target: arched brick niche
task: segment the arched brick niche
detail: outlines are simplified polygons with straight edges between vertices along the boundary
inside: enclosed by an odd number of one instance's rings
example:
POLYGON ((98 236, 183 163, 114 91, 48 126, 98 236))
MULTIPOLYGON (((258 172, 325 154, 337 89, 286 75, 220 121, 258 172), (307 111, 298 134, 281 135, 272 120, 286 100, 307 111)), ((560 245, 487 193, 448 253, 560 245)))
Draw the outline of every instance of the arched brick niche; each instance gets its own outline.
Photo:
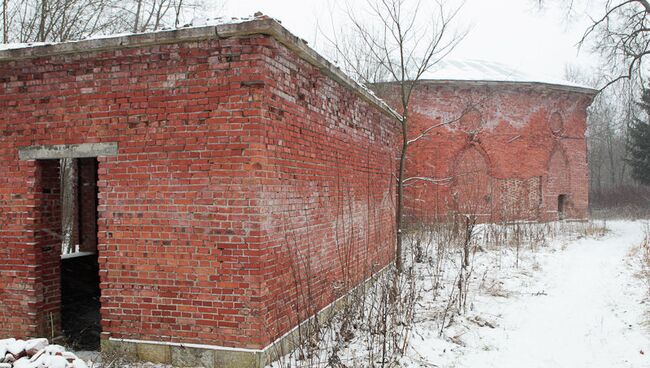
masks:
POLYGON ((571 190, 571 180, 568 160, 562 148, 557 144, 552 151, 548 163, 545 195, 546 209, 551 217, 562 217, 561 212, 567 212, 570 216, 571 190))
POLYGON ((480 130, 482 122, 482 115, 478 109, 472 107, 466 111, 462 113, 459 119, 458 125, 460 130, 466 132, 474 133, 480 130))
POLYGON ((564 127, 564 120, 560 112, 556 111, 550 115, 549 120, 549 127, 554 134, 559 134, 563 131, 564 127))
POLYGON ((491 179, 489 173, 489 164, 484 154, 477 147, 468 147, 459 153, 456 157, 453 167, 453 183, 452 196, 458 211, 465 214, 472 214, 483 217, 490 215, 491 194, 492 190, 491 185, 491 179))

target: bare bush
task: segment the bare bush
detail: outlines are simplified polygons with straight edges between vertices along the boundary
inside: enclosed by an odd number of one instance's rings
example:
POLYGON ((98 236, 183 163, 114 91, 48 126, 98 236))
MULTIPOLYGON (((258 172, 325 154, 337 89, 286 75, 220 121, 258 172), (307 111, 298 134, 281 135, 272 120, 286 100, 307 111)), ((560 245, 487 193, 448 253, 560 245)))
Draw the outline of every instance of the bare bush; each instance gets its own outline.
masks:
POLYGON ((530 274, 540 267, 532 258, 540 248, 548 247, 553 241, 562 245, 583 237, 602 236, 606 231, 606 221, 563 221, 544 223, 525 222, 477 224, 474 217, 450 213, 443 222, 411 224, 405 233, 404 272, 399 272, 391 265, 343 298, 336 312, 327 321, 321 320, 317 331, 303 342, 304 346, 296 353, 283 357, 281 367, 394 367, 408 351, 410 339, 418 334, 418 325, 429 323, 443 337, 456 344, 464 345, 462 331, 469 325, 494 328, 496 322, 477 313, 475 304, 480 294, 506 298, 511 295, 500 276, 516 273, 530 274), (509 262, 498 263, 486 262, 502 255, 508 255, 509 262), (519 263, 519 256, 525 257, 526 263, 519 263), (523 264, 532 268, 518 270, 523 264))
POLYGON ((599 218, 618 218, 627 219, 650 218, 650 188, 646 186, 640 186, 629 185, 611 188, 604 188, 600 190, 592 190, 590 194, 590 208, 592 217, 599 218))
POLYGON ((640 268, 639 275, 646 285, 646 287, 650 293, 650 222, 646 222, 644 225, 644 236, 638 247, 638 255, 640 264, 640 268))

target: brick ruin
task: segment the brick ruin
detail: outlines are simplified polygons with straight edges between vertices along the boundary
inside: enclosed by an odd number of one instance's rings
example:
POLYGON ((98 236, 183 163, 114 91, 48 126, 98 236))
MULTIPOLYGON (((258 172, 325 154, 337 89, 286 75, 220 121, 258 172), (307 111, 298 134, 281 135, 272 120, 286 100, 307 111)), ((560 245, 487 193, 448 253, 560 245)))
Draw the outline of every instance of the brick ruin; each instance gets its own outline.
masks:
MULTIPOLYGON (((0 158, 3 162, 0 191, 0 338, 59 335, 78 315, 66 305, 70 299, 87 298, 97 301, 86 316, 97 319, 97 343, 131 357, 158 362, 211 367, 259 367, 289 347, 297 326, 388 265, 395 255, 395 170, 401 133, 397 114, 381 100, 367 92, 273 20, 259 19, 248 22, 0 51, 0 158), (70 221, 71 255, 61 256, 64 218, 70 221), (75 176, 62 180, 61 163, 75 166, 75 176), (83 295, 69 292, 88 284, 95 288, 83 295), (61 207, 62 197, 70 198, 68 210, 61 207)), ((409 175, 443 179, 440 185, 415 181, 407 187, 406 207, 412 221, 439 220, 452 212, 477 214, 481 220, 582 218, 587 215, 586 111, 593 91, 539 84, 485 83, 445 83, 430 81, 415 90, 410 133, 413 137, 434 124, 444 124, 410 149, 409 175)), ((394 96, 388 86, 379 92, 390 103, 394 96)))
MULTIPOLYGON (((409 137, 413 139, 434 126, 427 135, 410 146, 407 167, 407 177, 431 178, 437 181, 413 180, 405 189, 405 210, 411 222, 442 220, 456 213, 476 215, 477 220, 494 222, 519 220, 544 221, 567 218, 584 219, 588 214, 588 174, 586 141, 585 137, 587 110, 596 92, 588 88, 542 83, 484 81, 448 81, 426 80, 417 85, 412 97, 410 116, 409 137)), ((397 107, 395 86, 377 85, 378 94, 397 107)))
POLYGON ((0 159, 3 163, 0 184, 0 338, 59 335, 65 323, 65 267, 74 267, 61 260, 61 158, 77 164, 74 242, 91 254, 67 259, 85 264, 84 273, 96 266, 101 322, 101 346, 141 359, 179 364, 225 367, 257 367, 265 363, 296 326, 387 265, 394 256, 395 152, 400 129, 395 114, 387 105, 363 89, 270 18, 249 22, 0 51, 0 159))

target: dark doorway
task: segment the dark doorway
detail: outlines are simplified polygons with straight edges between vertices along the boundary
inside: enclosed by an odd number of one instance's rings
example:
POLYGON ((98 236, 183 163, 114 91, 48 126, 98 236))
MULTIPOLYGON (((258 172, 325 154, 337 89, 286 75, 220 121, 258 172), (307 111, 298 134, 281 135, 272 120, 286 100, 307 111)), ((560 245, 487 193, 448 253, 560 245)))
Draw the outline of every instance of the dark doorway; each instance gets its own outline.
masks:
POLYGON ((566 201, 566 194, 562 194, 558 196, 558 205, 557 209, 558 213, 558 218, 559 220, 563 220, 565 219, 566 201))
POLYGON ((61 273, 61 318, 63 334, 69 345, 78 350, 95 350, 99 348, 101 328, 100 323, 100 303, 99 270, 97 248, 97 158, 82 158, 78 159, 61 159, 62 236, 61 273))

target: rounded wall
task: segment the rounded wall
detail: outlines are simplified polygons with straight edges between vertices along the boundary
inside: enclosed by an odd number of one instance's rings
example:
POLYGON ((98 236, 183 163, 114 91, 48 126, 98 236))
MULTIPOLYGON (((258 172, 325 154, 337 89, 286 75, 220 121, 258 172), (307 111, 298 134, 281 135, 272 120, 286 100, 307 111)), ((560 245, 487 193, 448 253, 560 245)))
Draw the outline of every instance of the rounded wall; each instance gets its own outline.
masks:
MULTIPOLYGON (((413 94, 410 115, 409 138, 417 137, 427 130, 427 135, 408 147, 407 176, 429 177, 437 182, 419 181, 406 187, 406 212, 410 221, 429 221, 447 217, 453 213, 473 208, 481 221, 535 220, 551 220, 557 218, 558 194, 565 194, 567 217, 584 218, 587 214, 587 168, 585 136, 587 109, 593 97, 590 93, 564 89, 560 87, 535 84, 426 82, 420 84, 413 94), (472 176, 458 169, 487 163, 487 179, 483 173, 472 176), (467 190, 465 182, 484 187, 489 182, 489 190, 483 189, 483 195, 459 195, 467 190), (559 147, 564 156, 564 167, 555 161, 550 165, 551 154, 559 147), (469 147, 476 149, 481 155, 465 153, 469 147), (489 193, 489 204, 484 198, 489 193)), ((377 92, 384 98, 397 107, 395 86, 383 85, 377 92)))

